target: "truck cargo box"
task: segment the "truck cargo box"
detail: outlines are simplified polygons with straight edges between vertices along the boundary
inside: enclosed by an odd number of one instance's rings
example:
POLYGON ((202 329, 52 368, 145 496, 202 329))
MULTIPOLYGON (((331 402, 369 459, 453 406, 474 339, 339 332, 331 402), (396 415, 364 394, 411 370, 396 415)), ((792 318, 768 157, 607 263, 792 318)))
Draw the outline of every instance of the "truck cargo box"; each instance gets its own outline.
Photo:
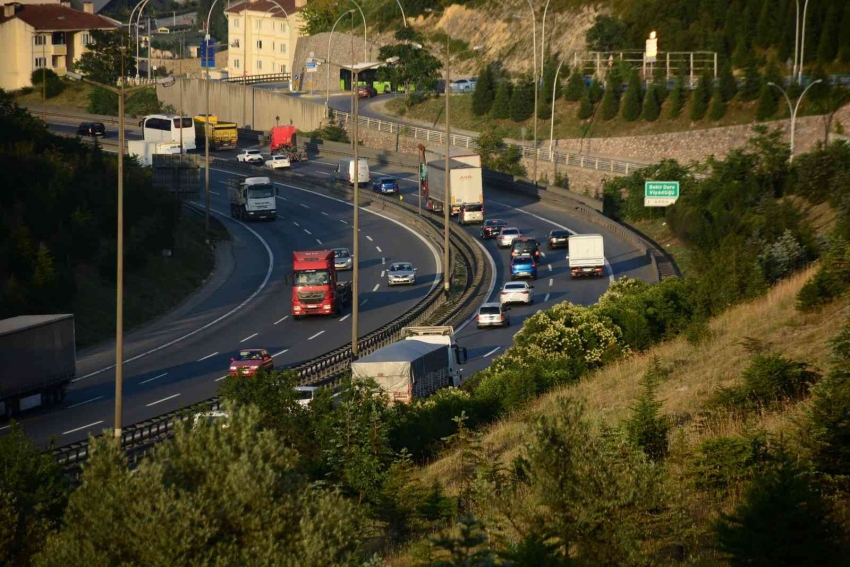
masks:
MULTIPOLYGON (((466 203, 483 203, 483 194, 482 171, 480 167, 452 159, 450 163, 451 173, 450 194, 452 209, 452 214, 456 214, 460 206, 466 203)), ((445 160, 438 160, 427 163, 428 198, 441 204, 444 199, 445 175, 445 160)))
POLYGON ((601 276, 604 272, 604 241, 602 235, 596 234, 585 234, 581 235, 572 235, 568 238, 569 254, 569 265, 572 276, 592 275, 601 276))
POLYGON ((389 396, 392 403, 409 403, 414 398, 426 397, 441 388, 452 386, 452 380, 450 358, 450 345, 429 343, 416 340, 403 340, 382 348, 352 363, 352 380, 373 378, 389 396))

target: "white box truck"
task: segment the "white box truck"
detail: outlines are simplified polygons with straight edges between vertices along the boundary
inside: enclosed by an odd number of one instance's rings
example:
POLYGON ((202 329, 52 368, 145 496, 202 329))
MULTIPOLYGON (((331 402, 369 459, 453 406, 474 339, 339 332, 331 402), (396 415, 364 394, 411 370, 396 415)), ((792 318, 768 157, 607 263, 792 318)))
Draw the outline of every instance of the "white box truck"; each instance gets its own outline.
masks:
POLYGON ((151 166, 153 160, 152 155, 180 154, 180 144, 171 142, 160 142, 137 140, 131 140, 127 142, 128 146, 128 155, 137 157, 142 165, 147 166, 151 166))
POLYGON ((450 386, 459 387, 462 381, 461 365, 465 363, 467 356, 466 349, 458 346, 455 341, 453 328, 449 326, 433 326, 431 327, 407 327, 402 330, 402 340, 382 348, 352 363, 352 380, 374 379, 388 395, 391 403, 409 403, 415 399, 426 397, 439 389, 450 386))
POLYGON ((230 178, 226 180, 230 204, 231 216, 243 220, 265 219, 276 220, 276 194, 275 189, 268 177, 253 177, 244 179, 236 178, 230 178))
POLYGON ((596 234, 584 234, 582 235, 572 235, 568 238, 569 260, 569 265, 571 277, 594 276, 603 276, 605 259, 604 256, 604 243, 602 235, 596 234))
MULTIPOLYGON (((340 159, 334 176, 339 180, 347 182, 352 185, 354 184, 355 175, 353 158, 344 158, 340 159)), ((359 163, 358 172, 359 173, 358 182, 361 185, 368 184, 371 180, 368 162, 365 158, 358 158, 359 163)))
MULTIPOLYGON (((458 219, 462 224, 476 222, 483 223, 484 217, 482 171, 480 164, 480 156, 460 156, 452 158, 450 162, 450 182, 451 216, 457 216, 466 204, 465 213, 466 218, 458 219)), ((445 190, 445 160, 435 160, 427 163, 426 209, 434 211, 443 211, 445 190)))

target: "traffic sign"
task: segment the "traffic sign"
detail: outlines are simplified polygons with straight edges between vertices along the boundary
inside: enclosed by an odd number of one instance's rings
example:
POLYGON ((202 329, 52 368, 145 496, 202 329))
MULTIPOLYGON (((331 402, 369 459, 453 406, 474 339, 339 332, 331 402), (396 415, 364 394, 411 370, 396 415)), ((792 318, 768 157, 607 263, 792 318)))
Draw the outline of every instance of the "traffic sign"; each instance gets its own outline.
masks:
POLYGON ((307 73, 313 73, 317 72, 318 68, 317 67, 317 63, 314 61, 307 61, 306 64, 306 69, 305 69, 307 73))
POLYGON ((199 50, 201 61, 201 68, 215 68, 215 40, 211 39, 207 40, 206 39, 201 41, 201 45, 199 50))
POLYGON ((645 181, 645 199, 644 204, 648 207, 664 207, 674 204, 679 197, 680 193, 679 181, 645 181))

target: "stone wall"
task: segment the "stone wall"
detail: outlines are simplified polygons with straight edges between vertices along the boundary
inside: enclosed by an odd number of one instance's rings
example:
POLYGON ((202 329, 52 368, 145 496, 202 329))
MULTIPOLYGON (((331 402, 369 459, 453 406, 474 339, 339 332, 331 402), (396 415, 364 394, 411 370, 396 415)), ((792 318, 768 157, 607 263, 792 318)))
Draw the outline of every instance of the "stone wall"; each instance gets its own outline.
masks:
MULTIPOLYGON (((325 115, 324 107, 271 91, 218 81, 209 81, 209 89, 210 113, 216 115, 222 120, 227 120, 237 122, 240 127, 267 131, 276 124, 278 116, 280 124, 294 124, 301 130, 313 130, 320 127, 325 115)), ((180 108, 181 90, 184 114, 192 116, 206 112, 206 81, 198 79, 178 79, 175 85, 170 87, 157 86, 157 95, 161 102, 180 108)))
MULTIPOLYGON (((361 29, 361 35, 344 33, 334 31, 332 39, 329 32, 322 33, 312 36, 299 38, 293 63, 293 73, 300 76, 299 90, 303 92, 310 92, 310 87, 308 79, 312 79, 312 89, 314 94, 324 96, 326 91, 328 72, 330 72, 330 94, 340 93, 340 64, 347 65, 363 62, 364 54, 364 40, 361 29), (318 71, 314 73, 306 73, 306 60, 313 51, 314 57, 324 59, 325 63, 319 66, 318 71), (329 53, 329 37, 331 41, 330 54, 329 53)), ((369 41, 366 45, 365 55, 368 61, 375 61, 378 55, 379 46, 369 41)))

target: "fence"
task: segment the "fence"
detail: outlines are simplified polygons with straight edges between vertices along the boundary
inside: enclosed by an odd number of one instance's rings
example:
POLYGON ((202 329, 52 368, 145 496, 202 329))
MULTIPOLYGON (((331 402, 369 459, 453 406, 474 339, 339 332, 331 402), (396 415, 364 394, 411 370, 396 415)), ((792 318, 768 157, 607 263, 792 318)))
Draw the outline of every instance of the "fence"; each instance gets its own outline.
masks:
POLYGON ((221 79, 221 82, 226 82, 247 85, 268 83, 287 82, 291 82, 291 73, 285 72, 287 73, 264 74, 260 75, 251 75, 231 77, 225 79, 221 79))

